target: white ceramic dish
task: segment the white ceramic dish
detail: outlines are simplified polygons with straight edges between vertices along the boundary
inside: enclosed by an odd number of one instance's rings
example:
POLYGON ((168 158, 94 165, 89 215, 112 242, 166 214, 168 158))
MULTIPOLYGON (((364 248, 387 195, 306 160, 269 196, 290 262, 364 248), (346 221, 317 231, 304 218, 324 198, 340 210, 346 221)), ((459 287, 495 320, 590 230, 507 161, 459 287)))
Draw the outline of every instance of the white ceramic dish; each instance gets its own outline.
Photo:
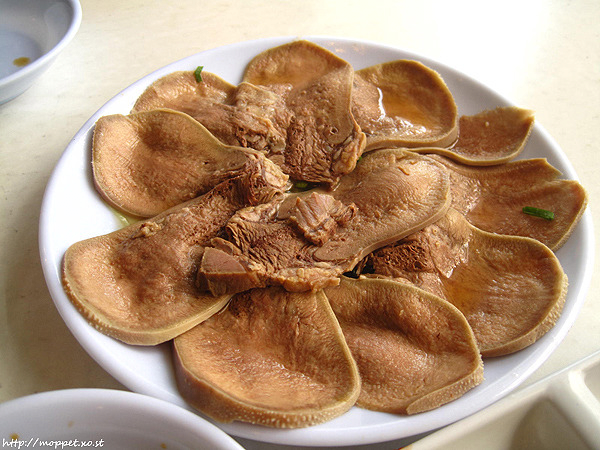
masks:
POLYGON ((114 450, 127 450, 135 448, 181 450, 194 448, 242 450, 241 446, 223 431, 193 413, 167 402, 150 397, 125 391, 98 389, 71 389, 40 393, 16 399, 0 404, 0 436, 5 444, 13 440, 12 448, 66 448, 70 447, 103 448, 114 450))
POLYGON ((541 380, 521 391, 510 395, 488 408, 480 412, 440 430, 412 444, 411 450, 478 450, 484 448, 488 450, 527 449, 554 449, 591 450, 600 448, 600 350, 570 366, 541 380))
MULTIPOLYGON (((60 280, 61 259, 68 246, 79 240, 113 231, 120 226, 117 219, 95 191, 91 175, 91 139, 95 121, 103 115, 115 113, 127 114, 138 96, 154 80, 176 70, 193 70, 199 65, 233 83, 239 82, 244 67, 255 54, 286 42, 291 38, 275 38, 236 44, 200 53, 168 65, 134 83, 109 101, 86 122, 65 151, 49 181, 42 207, 40 223, 40 248, 45 277, 56 306, 70 330, 89 354, 112 375, 131 390, 160 398, 181 405, 186 405, 177 391, 172 371, 170 344, 147 348, 129 346, 101 334, 91 327, 74 308, 63 291, 60 280)), ((593 233, 590 213, 586 212, 568 242, 557 252, 571 283, 563 314, 554 328, 535 344, 513 355, 486 360, 485 365, 485 382, 459 399, 435 410, 410 417, 405 417, 353 408, 343 416, 324 424, 304 429, 288 430, 272 429, 241 423, 218 425, 229 434, 265 442, 295 445, 332 446, 366 444, 404 438, 439 428, 476 412, 510 393, 544 362, 563 339, 577 316, 590 282, 593 263, 593 233)), ((345 57, 357 69, 385 61, 404 58, 417 59, 438 71, 444 78, 454 95, 461 114, 472 114, 487 108, 509 105, 508 101, 476 81, 448 67, 412 53, 371 43, 325 37, 305 37, 345 57)), ((568 178, 576 180, 576 175, 566 156, 543 128, 536 124, 522 158, 545 157, 568 178)))
POLYGON ((80 3, 76 0, 0 0, 0 104, 7 102, 27 90, 40 75, 46 70, 75 35, 80 25, 82 15, 80 3))

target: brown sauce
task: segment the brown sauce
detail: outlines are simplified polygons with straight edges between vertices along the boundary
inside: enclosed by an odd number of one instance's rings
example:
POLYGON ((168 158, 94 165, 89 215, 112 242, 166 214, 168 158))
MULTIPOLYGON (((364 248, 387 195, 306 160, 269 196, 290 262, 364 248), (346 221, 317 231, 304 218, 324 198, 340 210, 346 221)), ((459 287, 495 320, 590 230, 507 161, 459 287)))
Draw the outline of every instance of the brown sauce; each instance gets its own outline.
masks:
POLYGON ((13 60, 13 64, 18 67, 23 67, 27 65, 31 62, 31 59, 28 57, 20 57, 13 60))

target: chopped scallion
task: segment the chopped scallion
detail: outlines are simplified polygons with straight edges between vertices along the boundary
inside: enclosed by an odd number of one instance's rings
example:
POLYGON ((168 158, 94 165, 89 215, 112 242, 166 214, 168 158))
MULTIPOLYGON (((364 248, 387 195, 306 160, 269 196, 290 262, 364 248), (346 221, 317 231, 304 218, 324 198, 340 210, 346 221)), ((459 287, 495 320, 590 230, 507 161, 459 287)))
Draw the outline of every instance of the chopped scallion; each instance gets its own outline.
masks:
POLYGON ((195 78, 197 82, 202 82, 202 74, 203 66, 199 66, 195 69, 194 74, 195 78))
POLYGON ((302 192, 310 190, 315 188, 319 185, 316 183, 311 182, 302 180, 294 181, 291 187, 291 192, 302 192))
POLYGON ((554 218, 554 213, 551 211, 546 210, 529 206, 525 206, 527 207, 523 207, 522 211, 526 214, 542 218, 548 220, 553 220, 554 218))

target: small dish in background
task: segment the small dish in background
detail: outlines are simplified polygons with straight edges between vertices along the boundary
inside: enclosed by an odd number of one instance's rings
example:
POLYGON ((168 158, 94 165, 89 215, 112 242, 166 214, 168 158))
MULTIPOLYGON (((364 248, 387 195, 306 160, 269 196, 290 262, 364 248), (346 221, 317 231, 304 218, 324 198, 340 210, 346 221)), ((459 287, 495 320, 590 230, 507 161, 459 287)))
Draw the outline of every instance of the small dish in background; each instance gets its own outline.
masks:
POLYGON ((513 393, 488 408, 438 431, 412 444, 411 450, 464 450, 485 448, 491 450, 518 449, 557 449, 590 450, 600 448, 600 356, 600 350, 574 364, 533 384, 519 392, 513 393))
POLYGON ((174 450, 196 448, 231 450, 244 450, 239 444, 220 429, 193 413, 170 403, 147 396, 126 391, 102 389, 68 389, 34 394, 0 404, 0 438, 12 448, 55 448, 69 446, 123 450, 135 448, 174 450))
POLYGON ((0 0, 0 104, 7 102, 27 90, 40 75, 46 70, 75 35, 80 25, 82 15, 81 6, 78 0, 0 0))

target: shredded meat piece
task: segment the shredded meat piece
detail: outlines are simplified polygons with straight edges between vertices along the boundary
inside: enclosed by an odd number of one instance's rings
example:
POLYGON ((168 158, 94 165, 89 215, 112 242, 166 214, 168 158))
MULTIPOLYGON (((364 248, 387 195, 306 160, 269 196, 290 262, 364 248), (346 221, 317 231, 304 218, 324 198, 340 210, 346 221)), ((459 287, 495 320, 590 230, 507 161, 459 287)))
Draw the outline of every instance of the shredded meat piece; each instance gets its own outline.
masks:
POLYGON ((254 287, 281 285, 290 291, 315 290, 338 283, 341 274, 353 268, 356 263, 373 250, 411 233, 436 220, 444 214, 449 204, 447 174, 430 158, 400 150, 382 150, 365 156, 355 171, 343 178, 337 188, 326 193, 319 190, 297 194, 290 194, 266 204, 238 211, 226 225, 227 237, 212 240, 212 249, 205 251, 198 277, 215 294, 239 292, 254 287))
POLYGON ((316 245, 321 245, 334 235, 339 225, 346 225, 356 214, 356 206, 353 204, 346 206, 331 196, 319 194, 315 192, 306 197, 298 197, 293 211, 290 220, 295 223, 302 232, 307 240, 316 245))
POLYGON ((292 116, 281 97, 263 88, 246 83, 241 83, 232 94, 231 104, 215 103, 204 108, 200 103, 192 116, 209 129, 218 139, 227 144, 250 148, 264 152, 268 157, 277 162, 277 156, 285 152, 287 137, 287 132, 292 116))
POLYGON ((217 238, 212 241, 213 250, 205 252, 199 273, 207 280, 208 287, 214 294, 238 292, 255 287, 264 287, 270 285, 282 285, 289 291, 317 290, 329 285, 337 284, 339 275, 348 269, 349 261, 321 262, 314 259, 314 251, 320 247, 307 240, 290 218, 280 219, 278 214, 282 201, 278 199, 270 203, 239 211, 228 223, 226 228, 228 239, 217 238))
POLYGON ((354 119, 351 110, 351 96, 354 71, 351 65, 334 54, 308 41, 299 40, 266 51, 256 56, 248 65, 244 74, 244 81, 264 87, 281 96, 292 115, 287 132, 287 144, 282 165, 283 170, 294 179, 326 184, 332 186, 344 175, 352 171, 366 144, 366 137, 354 119))

